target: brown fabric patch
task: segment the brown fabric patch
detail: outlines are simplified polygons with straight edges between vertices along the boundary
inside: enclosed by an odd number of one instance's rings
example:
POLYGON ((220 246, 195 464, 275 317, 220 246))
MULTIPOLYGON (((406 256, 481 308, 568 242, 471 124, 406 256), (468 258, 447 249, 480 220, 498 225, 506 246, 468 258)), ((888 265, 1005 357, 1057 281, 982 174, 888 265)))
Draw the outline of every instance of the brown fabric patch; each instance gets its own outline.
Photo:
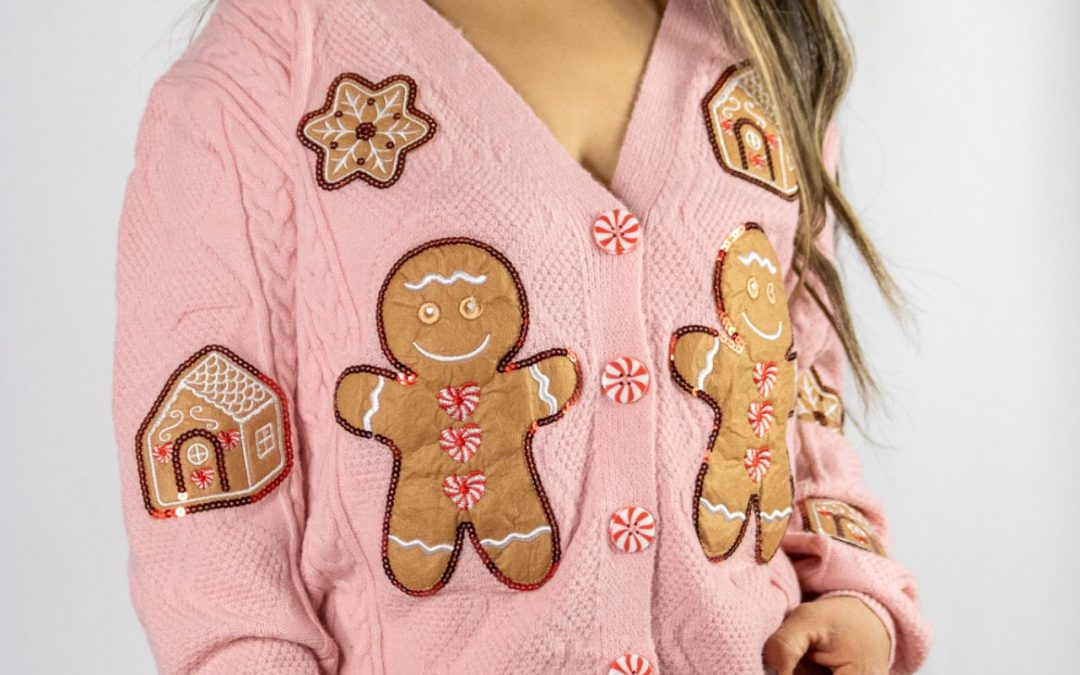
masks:
POLYGON ((795 200, 798 190, 798 180, 782 133, 774 120, 775 114, 764 85, 748 61, 728 68, 705 97, 702 105, 710 140, 718 162, 727 172, 761 186, 788 200, 795 200))
POLYGON ((305 115, 298 127, 297 134, 302 143, 317 154, 316 180, 324 190, 338 189, 358 178, 378 188, 388 188, 398 180, 405 166, 406 154, 430 140, 436 132, 436 121, 413 106, 418 87, 411 77, 397 74, 374 84, 359 75, 346 73, 339 76, 330 86, 325 105, 305 115))
POLYGON ((154 518, 167 518, 212 509, 243 505, 257 501, 277 487, 290 471, 293 457, 286 399, 276 383, 224 347, 210 345, 200 350, 174 371, 136 435, 136 456, 145 506, 154 518))
POLYGON ((804 527, 807 531, 828 536, 881 556, 887 555, 869 522, 859 510, 852 506, 840 501, 824 498, 807 498, 803 504, 804 527))
POLYGON ((765 563, 775 555, 792 514, 793 483, 786 445, 786 425, 794 406, 794 351, 783 281, 776 254, 762 229, 753 223, 738 227, 723 242, 714 271, 714 293, 722 332, 708 326, 688 326, 678 329, 672 337, 669 358, 673 378, 682 388, 708 404, 715 414, 696 484, 693 509, 695 524, 704 552, 711 561, 718 562, 732 555, 741 541, 751 520, 757 524, 756 551, 758 560, 765 563))
POLYGON ((513 361, 524 342, 529 320, 527 299, 518 273, 503 255, 486 244, 468 238, 434 240, 409 252, 394 265, 379 292, 378 327, 383 353, 396 370, 364 365, 349 367, 339 378, 335 398, 336 420, 351 433, 388 445, 395 458, 382 535, 384 570, 393 583, 411 596, 433 594, 445 585, 453 573, 466 534, 492 574, 511 588, 528 591, 540 587, 555 571, 561 555, 558 528, 532 458, 532 437, 540 427, 557 421, 579 397, 581 373, 576 357, 567 349, 550 349, 522 361, 513 361))
POLYGON ((812 367, 799 373, 797 393, 797 412, 799 420, 814 421, 828 428, 843 429, 845 411, 839 393, 823 384, 816 368, 812 367))

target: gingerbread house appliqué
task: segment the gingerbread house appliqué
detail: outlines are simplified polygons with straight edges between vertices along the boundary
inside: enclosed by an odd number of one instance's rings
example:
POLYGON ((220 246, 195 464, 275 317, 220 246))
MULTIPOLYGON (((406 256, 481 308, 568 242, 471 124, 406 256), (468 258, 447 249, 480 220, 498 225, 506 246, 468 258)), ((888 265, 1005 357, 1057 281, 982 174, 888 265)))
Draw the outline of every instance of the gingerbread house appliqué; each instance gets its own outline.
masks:
POLYGON ((274 489, 287 474, 292 460, 288 415, 283 396, 277 384, 223 347, 206 347, 186 362, 173 374, 141 428, 138 439, 138 458, 145 505, 154 517, 180 516, 202 510, 242 505, 256 501, 274 489))
POLYGON ((791 156, 783 135, 775 120, 775 112, 765 87, 756 72, 747 62, 727 69, 703 100, 703 112, 716 158, 725 171, 756 184, 788 200, 796 199, 798 190, 798 181, 791 156))

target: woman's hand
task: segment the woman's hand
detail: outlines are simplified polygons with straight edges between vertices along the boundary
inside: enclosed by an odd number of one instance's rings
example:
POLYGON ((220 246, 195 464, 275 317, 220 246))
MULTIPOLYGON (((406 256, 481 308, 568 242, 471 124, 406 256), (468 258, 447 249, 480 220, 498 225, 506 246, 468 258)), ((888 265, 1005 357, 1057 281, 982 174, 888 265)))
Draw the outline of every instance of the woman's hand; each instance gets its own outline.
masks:
POLYGON ((888 673, 891 644, 888 632, 878 615, 857 597, 832 597, 801 604, 795 608, 766 643, 764 649, 764 662, 767 668, 781 675, 805 672, 798 664, 803 659, 829 668, 838 675, 883 675, 888 673))

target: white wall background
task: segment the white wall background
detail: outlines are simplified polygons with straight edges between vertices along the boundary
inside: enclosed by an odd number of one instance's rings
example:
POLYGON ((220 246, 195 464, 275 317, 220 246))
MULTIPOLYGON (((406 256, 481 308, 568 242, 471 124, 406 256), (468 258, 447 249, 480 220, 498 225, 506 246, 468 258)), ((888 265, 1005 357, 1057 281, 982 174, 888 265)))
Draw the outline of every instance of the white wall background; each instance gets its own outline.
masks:
MULTIPOLYGON (((905 340, 854 267, 848 276, 864 338, 887 388, 886 415, 868 418, 879 445, 864 443, 867 479, 893 513, 893 554, 918 572, 926 611, 937 629, 937 643, 925 673, 1075 672, 1080 662, 1080 588, 1072 485, 1080 468, 1073 388, 1078 378, 1078 218, 1073 200, 1080 190, 1080 6, 1069 0, 959 2, 955 0, 843 0, 859 54, 859 70, 845 113, 845 182, 856 205, 919 308, 915 339, 905 340)), ((0 518, 0 671, 15 673, 148 673, 154 666, 127 598, 124 539, 118 492, 118 466, 109 414, 115 232, 137 124, 150 84, 186 44, 185 0, 0 3, 0 518)))

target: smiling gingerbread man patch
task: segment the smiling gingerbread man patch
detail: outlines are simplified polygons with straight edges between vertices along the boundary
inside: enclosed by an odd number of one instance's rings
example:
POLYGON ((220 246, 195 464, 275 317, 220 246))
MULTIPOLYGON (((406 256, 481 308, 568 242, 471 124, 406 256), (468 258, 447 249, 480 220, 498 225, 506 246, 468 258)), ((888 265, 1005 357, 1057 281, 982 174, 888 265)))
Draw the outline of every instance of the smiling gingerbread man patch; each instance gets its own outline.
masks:
POLYGON ((680 328, 672 337, 670 359, 673 378, 683 388, 712 407, 715 417, 695 487, 694 520, 704 552, 714 563, 727 558, 735 551, 752 521, 757 527, 756 551, 759 562, 767 562, 775 555, 792 514, 793 483, 786 445, 786 426, 795 406, 795 370, 792 334, 778 258, 763 230, 756 223, 738 227, 723 241, 714 270, 714 292, 721 330, 697 325, 680 328))
POLYGON ((436 592, 450 580, 466 535, 492 574, 513 589, 538 589, 554 572, 561 557, 558 530, 532 456, 532 438, 541 427, 557 421, 578 397, 581 377, 576 357, 567 349, 551 349, 520 361, 513 360, 525 341, 529 318, 526 294, 516 270, 502 254, 480 241, 457 238, 429 242, 407 253, 391 270, 380 291, 377 321, 383 352, 395 370, 366 365, 349 367, 339 378, 335 399, 337 421, 352 433, 387 444, 396 459, 389 489, 382 544, 385 570, 392 582, 408 594, 424 595, 436 592))

